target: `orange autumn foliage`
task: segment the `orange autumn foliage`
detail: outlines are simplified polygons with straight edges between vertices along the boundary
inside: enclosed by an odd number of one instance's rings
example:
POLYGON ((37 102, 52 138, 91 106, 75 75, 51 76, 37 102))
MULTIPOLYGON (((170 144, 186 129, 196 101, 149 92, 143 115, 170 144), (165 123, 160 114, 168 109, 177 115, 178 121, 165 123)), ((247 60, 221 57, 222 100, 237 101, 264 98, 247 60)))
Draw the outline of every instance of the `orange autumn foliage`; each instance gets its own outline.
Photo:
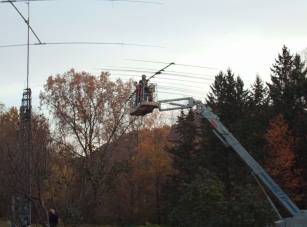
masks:
POLYGON ((151 175, 151 177, 154 182, 158 181, 162 176, 165 177, 165 174, 170 173, 172 170, 171 163, 171 159, 168 154, 164 149, 166 146, 170 146, 171 144, 167 139, 170 133, 170 127, 165 127, 163 128, 158 128, 151 130, 147 129, 143 129, 140 134, 139 144, 135 149, 138 157, 143 160, 146 160, 146 165, 142 166, 143 171, 145 171, 147 175, 151 175))
POLYGON ((301 170, 295 168, 295 159, 296 157, 293 151, 296 144, 296 140, 292 132, 289 127, 280 113, 277 117, 270 121, 270 124, 266 134, 264 136, 267 142, 267 147, 269 151, 269 156, 265 162, 265 169, 293 201, 300 201, 303 195, 298 193, 298 190, 301 184, 302 179, 300 174, 301 170))
POLYGON ((146 124, 146 128, 142 129, 138 131, 136 137, 129 137, 129 144, 135 144, 133 148, 129 148, 123 149, 122 154, 117 156, 126 159, 130 167, 129 171, 118 180, 114 198, 118 198, 111 200, 112 196, 106 199, 112 204, 107 208, 115 211, 118 215, 118 219, 122 220, 125 222, 139 222, 152 221, 156 223, 160 223, 162 218, 159 212, 161 204, 161 194, 162 186, 173 172, 172 163, 171 165, 172 160, 169 155, 164 149, 166 145, 171 147, 171 142, 169 142, 168 137, 170 133, 170 127, 166 126, 156 126, 146 124), (120 212, 118 211, 120 206, 121 208, 120 212))

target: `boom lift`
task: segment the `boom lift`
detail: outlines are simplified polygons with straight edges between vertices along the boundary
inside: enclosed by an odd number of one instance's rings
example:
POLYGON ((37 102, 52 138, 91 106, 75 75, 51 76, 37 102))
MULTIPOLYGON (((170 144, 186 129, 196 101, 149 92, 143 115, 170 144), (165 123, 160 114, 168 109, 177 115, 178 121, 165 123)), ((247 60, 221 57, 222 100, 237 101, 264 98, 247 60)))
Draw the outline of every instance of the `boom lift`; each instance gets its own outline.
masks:
POLYGON ((276 227, 307 227, 307 210, 300 210, 282 190, 273 180, 268 174, 254 159, 245 149, 240 143, 229 131, 222 123, 219 119, 219 117, 213 113, 211 108, 205 105, 200 101, 195 100, 191 97, 188 98, 184 98, 165 100, 158 101, 160 111, 165 111, 182 109, 189 108, 196 106, 196 110, 200 118, 204 119, 208 122, 211 127, 213 132, 222 143, 227 147, 231 147, 245 162, 252 170, 254 175, 258 177, 274 195, 277 199, 292 216, 293 217, 287 218, 282 218, 273 204, 270 202, 273 207, 278 214, 281 220, 276 221, 276 227), (168 104, 174 106, 170 108, 163 108, 163 104, 168 104), (182 104, 182 101, 187 101, 187 104, 182 104))
POLYGON ((155 99, 157 99, 156 93, 155 93, 157 85, 152 83, 151 83, 149 84, 148 85, 148 89, 147 93, 145 92, 144 91, 144 87, 140 88, 140 92, 138 95, 138 91, 137 89, 131 94, 134 95, 135 93, 136 97, 134 103, 134 108, 131 110, 130 115, 139 116, 143 116, 149 113, 153 112, 154 109, 159 107, 159 105, 156 101, 155 103, 155 99))

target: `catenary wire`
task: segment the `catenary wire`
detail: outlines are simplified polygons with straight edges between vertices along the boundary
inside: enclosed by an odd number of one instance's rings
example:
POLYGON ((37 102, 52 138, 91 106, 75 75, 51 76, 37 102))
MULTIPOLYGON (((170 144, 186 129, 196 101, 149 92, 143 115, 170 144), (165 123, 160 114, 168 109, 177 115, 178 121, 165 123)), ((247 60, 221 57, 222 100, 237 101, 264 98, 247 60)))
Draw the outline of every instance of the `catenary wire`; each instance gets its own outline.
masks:
MULTIPOLYGON (((38 46, 41 45, 83 45, 89 45, 87 44, 94 45, 115 45, 132 46, 148 47, 161 48, 166 48, 161 46, 148 45, 138 44, 121 43, 117 43, 105 42, 107 43, 101 42, 57 42, 54 43, 37 43, 29 44, 29 45, 33 46, 34 45, 38 46)), ((14 44, 12 45, 8 45, 0 46, 0 48, 12 47, 27 46, 28 44, 14 44)))
MULTIPOLYGON (((190 85, 187 87, 191 88, 202 89, 201 87, 193 86, 190 85)), ((176 84, 172 83, 171 85, 185 86, 187 85, 180 84, 176 84)), ((113 74, 111 75, 110 80, 115 80, 119 78, 117 78, 112 77, 112 75, 115 75, 113 74)), ((158 84, 160 83, 157 83, 159 88, 160 87, 162 86, 158 84)), ((129 75, 122 75, 125 76, 131 76, 129 75)), ((162 79, 164 78, 159 78, 162 79)))
MULTIPOLYGON (((163 80, 171 80, 185 82, 194 83, 199 84, 200 82, 198 81, 184 80, 173 78, 164 78, 160 77, 158 78, 154 78, 151 80, 158 80, 162 79, 163 80)), ((115 76, 129 76, 130 78, 139 77, 139 75, 132 75, 116 74, 111 74, 110 77, 112 77, 112 75, 115 76)), ((212 83, 206 82, 202 82, 202 84, 210 84, 212 83)), ((92 73, 95 74, 99 74, 97 73, 92 73)))
MULTIPOLYGON (((206 76, 213 77, 215 76, 209 75, 198 74, 186 72, 172 71, 168 71, 166 72, 175 73, 179 73, 184 74, 191 75, 206 76)), ((140 68, 124 67, 112 66, 108 66, 106 67, 120 68, 133 69, 148 70, 157 70, 155 69, 150 69, 140 68)), ((97 69, 96 67, 95 69, 97 69)))
MULTIPOLYGON (((145 1, 129 0, 82 0, 85 1, 102 1, 113 2, 111 3, 116 2, 128 2, 139 3, 156 4, 164 4, 160 2, 149 2, 145 1)), ((15 0, 9 1, 11 0, 6 0, 4 1, 0 1, 0 3, 14 2, 18 3, 19 2, 28 2, 26 1, 34 2, 55 1, 70 1, 68 0, 15 0)))
MULTIPOLYGON (((194 76, 186 75, 175 74, 169 73, 166 71, 161 73, 162 75, 166 75, 182 77, 187 77, 197 79, 211 80, 211 78, 206 78, 194 76)), ((112 70, 114 71, 125 72, 129 72, 133 73, 131 72, 147 73, 155 73, 151 71, 137 70, 132 70, 116 69, 102 69, 100 70, 105 70, 109 72, 112 70)))
MULTIPOLYGON (((198 66, 192 65, 183 64, 179 64, 175 63, 175 65, 182 66, 190 67, 201 68, 208 69, 219 70, 221 69, 209 67, 198 66)), ((148 61, 142 60, 130 59, 126 59, 124 60, 133 61, 145 62, 152 63, 167 64, 169 63, 164 62, 148 61)))

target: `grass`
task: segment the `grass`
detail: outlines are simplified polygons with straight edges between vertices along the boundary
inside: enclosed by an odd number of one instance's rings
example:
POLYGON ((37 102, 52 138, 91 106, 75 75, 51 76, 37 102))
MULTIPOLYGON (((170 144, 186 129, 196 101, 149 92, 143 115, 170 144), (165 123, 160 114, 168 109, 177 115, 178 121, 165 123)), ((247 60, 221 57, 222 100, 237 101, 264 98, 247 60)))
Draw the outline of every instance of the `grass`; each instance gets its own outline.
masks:
MULTIPOLYGON (((115 227, 112 225, 98 225, 100 226, 96 225, 81 225, 81 227, 115 227)), ((7 223, 7 221, 1 220, 0 221, 0 227, 9 227, 7 223)), ((37 223, 32 223, 31 227, 43 227, 40 225, 35 224, 37 223)), ((135 226, 136 227, 147 227, 145 226, 135 226)), ((133 226, 129 226, 129 227, 133 227, 133 226)))

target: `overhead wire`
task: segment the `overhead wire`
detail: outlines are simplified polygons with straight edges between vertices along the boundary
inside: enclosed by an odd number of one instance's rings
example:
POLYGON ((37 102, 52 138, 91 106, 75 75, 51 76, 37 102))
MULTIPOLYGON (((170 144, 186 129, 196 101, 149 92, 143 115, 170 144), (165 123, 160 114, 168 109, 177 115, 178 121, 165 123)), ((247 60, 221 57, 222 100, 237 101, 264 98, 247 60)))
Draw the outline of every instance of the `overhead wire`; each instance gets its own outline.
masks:
MULTIPOLYGON (((198 74, 187 72, 171 71, 166 71, 168 72, 175 73, 179 73, 184 74, 191 75, 206 76, 213 77, 215 76, 209 75, 198 74)), ((157 69, 152 69, 138 68, 126 67, 110 66, 106 66, 106 67, 121 68, 134 69, 149 70, 155 70, 157 69)))
MULTIPOLYGON (((171 82, 165 82, 163 83, 168 84, 180 86, 187 86, 185 85, 171 82)), ((111 74, 110 80, 116 80, 119 78, 112 78, 112 75, 127 76, 131 76, 129 75, 113 74, 111 74)), ((189 84, 189 88, 200 88, 198 87, 194 86, 189 84)), ((158 78, 161 79, 169 79, 167 78, 158 78)), ((183 80, 186 82, 190 82, 191 81, 183 80)), ((202 83, 205 84, 211 84, 209 83, 202 83)), ((196 83, 199 85, 199 82, 196 83)), ((161 85, 158 85, 159 88, 161 85)), ((174 79, 173 79, 171 80, 176 80, 174 79)), ((181 79, 180 81, 182 81, 181 79)))
MULTIPOLYGON (((210 80, 212 79, 200 77, 189 75, 185 75, 170 73, 167 72, 169 71, 165 71, 164 73, 163 71, 163 75, 177 76, 180 77, 187 77, 197 79, 201 79, 210 80)), ((137 70, 121 69, 113 69, 109 68, 111 69, 100 69, 102 70, 111 71, 111 70, 115 71, 126 72, 131 72, 148 73, 155 73, 151 71, 137 70)), ((206 76, 208 75, 204 75, 202 76, 206 76)))
MULTIPOLYGON (((34 46, 33 45, 39 46, 40 45, 77 45, 89 45, 87 44, 94 45, 115 45, 132 46, 151 47, 156 48, 164 48, 166 47, 150 45, 140 44, 121 43, 119 43, 105 42, 107 43, 101 42, 56 42, 52 43, 33 43, 28 45, 34 46)), ((11 45, 8 45, 0 46, 0 48, 13 47, 23 46, 27 46, 28 44, 15 44, 11 45)))
MULTIPOLYGON (((158 78, 153 78, 153 80, 161 80, 159 79, 166 80, 171 80, 185 82, 194 83, 199 84, 200 83, 199 81, 183 80, 175 78, 166 78, 160 77, 158 78)), ((135 75, 123 74, 111 74, 110 77, 113 75, 114 76, 129 76, 130 78, 139 77, 139 75, 135 75)), ((202 84, 210 84, 212 83, 206 82, 202 82, 202 84)), ((92 74, 96 74, 98 73, 94 73, 92 74)), ((207 78, 206 80, 208 80, 207 78)))
MULTIPOLYGON (((126 2, 139 3, 156 4, 164 4, 160 2, 149 2, 145 1, 131 0, 82 0, 85 1, 99 1, 116 2, 126 2)), ((26 1, 36 2, 53 1, 71 1, 69 0, 7 0, 3 1, 0 1, 0 3, 13 2, 28 2, 26 1)))
MULTIPOLYGON (((211 67, 197 66, 193 65, 181 64, 177 64, 176 62, 176 65, 180 66, 191 67, 199 68, 210 69, 215 70, 219 70, 221 69, 211 67)), ((145 62, 152 63, 165 64, 169 64, 165 62, 147 61, 143 60, 131 59, 126 59, 124 60, 133 61, 145 62)))
MULTIPOLYGON (((159 80, 161 79, 164 80, 176 81, 187 82, 195 84, 200 84, 200 83, 199 81, 183 80, 172 78, 153 78, 159 80)), ((129 76, 131 77, 129 78, 134 78, 134 76, 132 75, 127 75, 115 74, 111 74, 114 75, 129 76)), ((212 84, 209 82, 200 82, 203 84, 212 84)), ((157 82, 156 82, 154 83, 159 83, 157 82)))
MULTIPOLYGON (((181 93, 177 93, 167 92, 159 91, 159 93, 167 94, 176 95, 182 96, 185 97, 190 97, 190 95, 186 95, 181 93)), ((197 95, 193 95, 193 97, 195 97, 199 99, 203 99, 206 97, 202 97, 197 95)))
POLYGON ((202 92, 199 90, 194 90, 182 88, 178 88, 167 86, 159 85, 159 91, 160 89, 175 90, 180 91, 193 92, 197 91, 202 92))

